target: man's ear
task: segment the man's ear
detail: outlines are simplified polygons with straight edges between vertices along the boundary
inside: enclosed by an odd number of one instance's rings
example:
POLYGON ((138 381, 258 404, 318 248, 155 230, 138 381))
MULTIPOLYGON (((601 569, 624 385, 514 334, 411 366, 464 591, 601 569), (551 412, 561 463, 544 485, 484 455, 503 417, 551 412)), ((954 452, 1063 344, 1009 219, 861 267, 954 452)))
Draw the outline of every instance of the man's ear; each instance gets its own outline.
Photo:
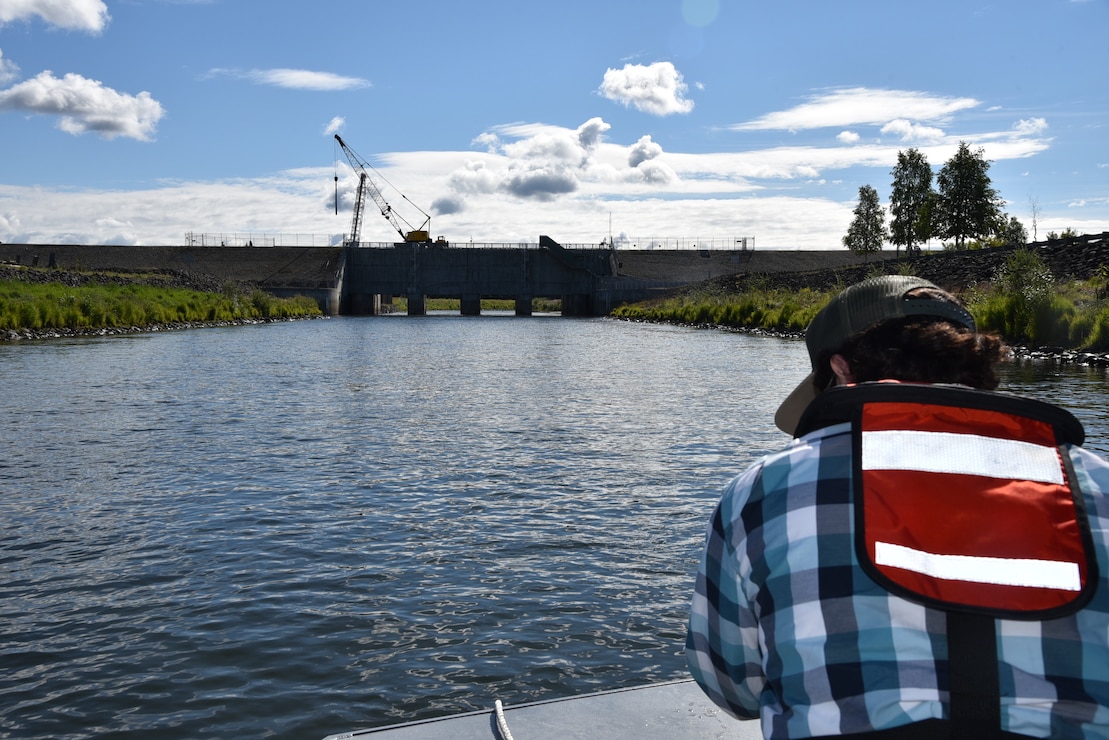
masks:
POLYGON ((854 382, 853 375, 849 364, 846 358, 839 354, 833 354, 829 361, 831 368, 837 379, 837 385, 846 385, 854 382))

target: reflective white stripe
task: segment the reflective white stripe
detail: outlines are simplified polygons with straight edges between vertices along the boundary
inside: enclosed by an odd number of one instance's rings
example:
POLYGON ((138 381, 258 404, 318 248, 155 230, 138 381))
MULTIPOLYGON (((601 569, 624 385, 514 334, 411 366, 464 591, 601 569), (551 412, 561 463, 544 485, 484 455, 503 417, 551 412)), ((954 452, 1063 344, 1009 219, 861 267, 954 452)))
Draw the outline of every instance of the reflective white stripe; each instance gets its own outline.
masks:
POLYGON ((1063 471, 1055 448, 1032 443, 966 434, 901 430, 863 432, 862 439, 862 466, 864 470, 904 470, 984 476, 994 478, 1064 484, 1063 471))
POLYGON ((1008 586, 1047 588, 1070 591, 1079 591, 1081 586, 1079 566, 1074 563, 1029 559, 1015 559, 933 554, 890 543, 875 542, 875 564, 899 568, 941 579, 1008 586))

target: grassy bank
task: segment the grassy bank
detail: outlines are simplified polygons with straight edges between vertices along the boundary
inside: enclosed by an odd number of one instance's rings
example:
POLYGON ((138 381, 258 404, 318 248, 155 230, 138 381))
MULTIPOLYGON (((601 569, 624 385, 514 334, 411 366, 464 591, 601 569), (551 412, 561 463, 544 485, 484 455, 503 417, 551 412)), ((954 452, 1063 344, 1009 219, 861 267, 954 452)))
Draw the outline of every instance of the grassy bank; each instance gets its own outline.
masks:
POLYGON ((303 297, 280 299, 259 290, 246 291, 229 288, 217 294, 189 289, 139 284, 117 285, 90 284, 73 286, 60 283, 32 283, 13 280, 0 281, 0 330, 92 329, 173 324, 297 318, 322 315, 316 300, 303 297))
MULTIPOLYGON (((1109 272, 1102 268, 1096 276, 1086 280, 1056 280, 1034 252, 1018 249, 999 271, 960 295, 974 316, 981 330, 999 333, 1009 344, 1100 352, 1109 351, 1109 272)), ((758 285, 740 293, 698 288, 664 299, 619 307, 612 314, 623 319, 790 333, 801 333, 816 314, 844 285, 825 292, 807 289, 792 290, 758 285)))

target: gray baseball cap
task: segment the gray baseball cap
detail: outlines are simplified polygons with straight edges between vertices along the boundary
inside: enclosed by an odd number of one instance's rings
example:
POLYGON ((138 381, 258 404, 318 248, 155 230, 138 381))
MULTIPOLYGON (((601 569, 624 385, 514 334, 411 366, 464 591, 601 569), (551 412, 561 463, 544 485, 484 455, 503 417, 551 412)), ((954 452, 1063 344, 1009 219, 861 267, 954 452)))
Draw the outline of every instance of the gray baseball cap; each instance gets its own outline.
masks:
POLYGON ((925 297, 907 299, 906 294, 918 288, 929 288, 946 293, 932 282, 917 277, 888 275, 870 278, 849 287, 832 299, 814 318, 806 330, 806 343, 813 371, 794 389, 781 405, 775 415, 775 422, 779 429, 792 435, 804 411, 818 393, 813 383, 817 363, 822 351, 835 349, 850 337, 876 323, 889 319, 915 315, 934 316, 973 330, 977 328, 973 317, 960 303, 925 297))

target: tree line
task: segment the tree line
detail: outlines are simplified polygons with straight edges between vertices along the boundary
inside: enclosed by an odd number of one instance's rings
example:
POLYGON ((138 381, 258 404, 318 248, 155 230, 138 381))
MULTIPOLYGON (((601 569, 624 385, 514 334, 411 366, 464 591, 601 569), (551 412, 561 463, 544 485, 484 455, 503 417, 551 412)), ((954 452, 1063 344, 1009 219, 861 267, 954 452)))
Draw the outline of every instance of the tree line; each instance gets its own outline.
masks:
MULTIPOLYGON (((983 148, 972 151, 967 142, 960 142, 957 152, 940 170, 933 186, 933 171, 923 153, 914 148, 899 152, 897 162, 891 173, 893 178, 889 204, 890 222, 887 229, 884 209, 874 188, 869 185, 860 186, 858 204, 854 210, 854 217, 843 240, 843 245, 857 253, 878 252, 886 240, 909 253, 919 252, 922 245, 931 239, 952 240, 955 250, 965 249, 971 244, 1027 244, 1028 233, 1019 220, 1003 212, 1003 201, 993 187, 988 173, 990 162, 985 160, 983 148)), ((1033 220, 1036 210, 1033 202, 1033 220)))

